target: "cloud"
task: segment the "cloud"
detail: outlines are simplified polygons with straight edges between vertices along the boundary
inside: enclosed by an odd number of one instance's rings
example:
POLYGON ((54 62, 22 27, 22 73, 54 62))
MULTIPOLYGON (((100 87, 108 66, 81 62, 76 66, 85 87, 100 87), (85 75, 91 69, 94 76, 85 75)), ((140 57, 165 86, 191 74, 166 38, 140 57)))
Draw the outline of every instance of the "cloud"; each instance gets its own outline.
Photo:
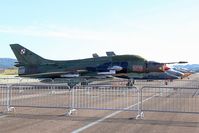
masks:
POLYGON ((128 33, 110 32, 101 32, 88 30, 72 29, 63 29, 58 27, 57 29, 53 28, 46 28, 30 26, 28 27, 24 27, 20 28, 19 26, 18 28, 12 27, 14 28, 6 27, 0 27, 0 33, 11 34, 15 34, 23 36, 43 37, 50 37, 64 39, 70 39, 87 40, 105 41, 118 40, 124 40, 129 39, 132 33, 128 33))

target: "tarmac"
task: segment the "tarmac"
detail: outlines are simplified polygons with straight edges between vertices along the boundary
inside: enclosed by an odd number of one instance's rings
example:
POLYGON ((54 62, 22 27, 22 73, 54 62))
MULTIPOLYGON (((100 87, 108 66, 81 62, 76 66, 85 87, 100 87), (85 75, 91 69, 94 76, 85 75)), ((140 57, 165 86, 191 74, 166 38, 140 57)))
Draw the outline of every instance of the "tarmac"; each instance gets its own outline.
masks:
MULTIPOLYGON (((25 108, 17 107, 14 112, 8 113, 0 113, 0 133, 67 133, 71 132, 76 133, 76 132, 89 133, 133 133, 131 132, 140 133, 180 133, 199 133, 199 114, 191 113, 179 113, 157 112, 144 112, 144 119, 140 120, 136 120, 137 112, 129 111, 114 111, 102 110, 98 111, 94 110, 86 110, 80 109, 74 112, 72 116, 65 116, 66 111, 65 109, 49 108, 25 108)), ((190 82, 188 81, 181 86, 192 86, 193 84, 191 80, 199 81, 199 75, 198 74, 190 76, 190 82)), ((148 101, 146 106, 153 106, 153 104, 148 101)), ((172 86, 175 86, 175 80, 172 84, 172 86)), ((164 99, 158 103, 164 102, 164 99)), ((56 102, 53 99, 52 102, 56 102)), ((136 106, 135 104, 131 106, 136 106)), ((187 104, 183 106, 188 106, 187 104)))

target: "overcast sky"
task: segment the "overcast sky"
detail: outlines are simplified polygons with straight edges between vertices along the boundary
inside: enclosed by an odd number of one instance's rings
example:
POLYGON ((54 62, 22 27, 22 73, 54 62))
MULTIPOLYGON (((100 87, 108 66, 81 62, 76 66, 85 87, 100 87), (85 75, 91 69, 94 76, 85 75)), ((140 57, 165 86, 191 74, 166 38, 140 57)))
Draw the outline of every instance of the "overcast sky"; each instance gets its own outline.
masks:
POLYGON ((153 60, 163 62, 170 62, 182 60, 188 61, 191 63, 199 63, 199 51, 198 47, 199 41, 199 0, 115 0, 6 0, 2 0, 0 6, 0 57, 6 57, 15 58, 8 44, 18 43, 37 53, 45 58, 58 60, 69 59, 77 59, 91 57, 92 53, 97 53, 102 56, 107 51, 115 51, 116 54, 134 54, 139 55, 149 60, 153 60))

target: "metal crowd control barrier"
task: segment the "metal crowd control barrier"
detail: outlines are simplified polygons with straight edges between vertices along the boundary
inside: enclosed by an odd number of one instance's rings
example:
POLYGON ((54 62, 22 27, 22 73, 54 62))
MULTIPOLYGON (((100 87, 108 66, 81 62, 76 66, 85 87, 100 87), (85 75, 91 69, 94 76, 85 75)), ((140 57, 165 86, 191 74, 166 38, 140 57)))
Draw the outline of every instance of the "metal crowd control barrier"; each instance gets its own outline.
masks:
POLYGON ((139 111, 139 94, 137 88, 133 87, 109 86, 94 86, 90 85, 86 86, 76 86, 71 89, 66 85, 43 85, 21 84, 17 84, 15 85, 0 85, 1 95, 0 106, 6 108, 8 112, 12 110, 16 107, 23 107, 46 108, 58 108, 69 109, 69 116, 75 109, 104 110, 111 110, 132 111, 139 111))
MULTIPOLYGON (((0 84, 0 112, 4 110, 10 111, 16 107, 24 107, 47 108, 61 108, 69 110, 68 114, 70 115, 75 109, 103 110, 135 111, 138 113, 137 118, 144 118, 144 111, 159 112, 166 112, 189 113, 199 113, 199 85, 198 81, 193 81, 191 85, 187 85, 188 81, 178 81, 172 82, 166 85, 161 83, 163 82, 157 82, 159 86, 150 83, 146 83, 150 86, 136 84, 133 86, 119 85, 120 86, 106 85, 83 85, 75 86, 72 88, 66 84, 6 84, 0 84), (189 86, 191 87, 184 87, 189 86)), ((191 82, 189 79, 189 84, 191 82)))
POLYGON ((23 85, 1 85, 0 90, 1 88, 1 95, 0 106, 3 107, 7 107, 7 111, 9 111, 13 109, 13 107, 27 107, 46 108, 70 108, 70 91, 69 93, 70 88, 68 86, 64 85, 29 85, 25 84, 23 85))
POLYGON ((164 112, 183 113, 195 113, 199 114, 199 88, 183 87, 156 87, 148 86, 141 88, 141 111, 164 112), (149 98, 152 97, 149 100, 144 102, 143 99, 149 98))
POLYGON ((97 86, 89 85, 87 86, 76 86, 71 90, 72 92, 72 108, 79 109, 85 109, 104 110, 114 110, 133 111, 137 111, 138 109, 138 92, 137 88, 133 87, 110 86, 97 86))

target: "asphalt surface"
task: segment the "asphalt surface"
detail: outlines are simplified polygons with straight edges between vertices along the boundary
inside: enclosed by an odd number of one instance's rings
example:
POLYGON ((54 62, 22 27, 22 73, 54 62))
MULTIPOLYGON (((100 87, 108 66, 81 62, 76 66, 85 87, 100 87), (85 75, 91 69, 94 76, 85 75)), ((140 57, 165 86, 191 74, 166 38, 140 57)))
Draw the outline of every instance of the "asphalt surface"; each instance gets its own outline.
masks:
MULTIPOLYGON (((144 98, 143 100, 146 110, 161 110, 170 109, 167 111, 174 111, 171 109, 178 109, 181 111, 188 109, 184 111, 194 111, 195 113, 179 113, 157 112, 144 111, 144 119, 140 120, 136 120, 137 112, 131 111, 114 111, 102 110, 98 111, 94 110, 86 110, 80 109, 73 113, 72 116, 65 116, 67 109, 47 108, 41 108, 19 107, 15 108, 14 112, 7 113, 3 112, 5 109, 5 107, 0 107, 0 128, 0 133, 66 133, 70 132, 101 133, 130 133, 134 132, 139 133, 186 133, 188 132, 193 133, 199 133, 199 114, 194 114, 197 112, 199 113, 199 107, 195 104, 199 102, 198 96, 199 97, 197 89, 185 90, 185 95, 182 99, 177 99, 179 96, 178 91, 167 92, 164 97, 160 97, 161 94, 156 89, 152 89, 150 92, 144 93, 144 98), (174 107, 177 103, 178 107, 174 107), (187 102, 185 102, 187 98, 188 95, 188 98, 187 102), (169 100, 166 98, 170 98, 169 100)), ((46 91, 42 90, 44 91, 37 93, 33 92, 29 93, 27 97, 19 97, 18 93, 13 94, 13 98, 16 98, 15 104, 19 105, 38 105, 39 102, 42 106, 46 104, 54 106, 55 105, 64 107, 67 99, 69 100, 67 96, 68 92, 61 92, 64 90, 59 90, 60 94, 59 98, 55 97, 50 97, 46 96, 46 91), (42 97, 46 97, 41 100, 42 97)), ((173 87, 178 86, 182 87, 191 88, 198 88, 199 75, 192 75, 188 81, 184 82, 176 81, 171 82, 166 86, 173 87), (195 82, 191 82, 192 79, 195 82)), ((166 85, 159 83, 151 82, 146 85, 157 85, 163 87, 166 85)), ((118 100, 113 99, 115 100, 109 101, 109 105, 117 105, 118 100)), ((137 106, 135 102, 127 105, 132 107, 137 106)), ((0 97, 1 103, 3 95, 1 95, 0 97)), ((138 87, 142 87, 140 83, 138 87)))

